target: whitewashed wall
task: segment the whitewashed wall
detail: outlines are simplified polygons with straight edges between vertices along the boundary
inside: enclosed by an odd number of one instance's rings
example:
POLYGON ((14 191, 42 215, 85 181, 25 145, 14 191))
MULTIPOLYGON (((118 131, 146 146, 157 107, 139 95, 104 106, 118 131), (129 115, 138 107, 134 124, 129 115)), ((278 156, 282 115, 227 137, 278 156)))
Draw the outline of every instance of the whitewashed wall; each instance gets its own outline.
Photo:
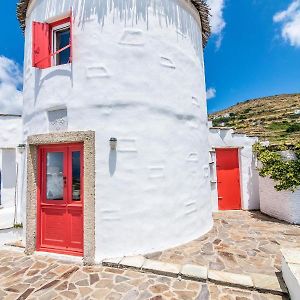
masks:
POLYGON ((211 149, 210 153, 211 165, 210 163, 211 173, 211 198, 213 209, 214 211, 218 210, 218 199, 216 167, 216 157, 213 148, 239 148, 239 156, 241 192, 242 209, 249 210, 259 209, 259 184, 258 173, 256 169, 256 159, 254 153, 253 155, 252 147, 257 141, 257 137, 251 137, 241 134, 235 133, 231 128, 209 128, 209 141, 211 149))
POLYGON ((277 184, 273 180, 267 177, 259 177, 260 204, 260 208, 262 212, 278 219, 286 221, 290 223, 296 224, 300 224, 300 188, 294 192, 286 191, 278 191, 273 187, 277 184))
POLYGON ((96 130, 96 259, 156 251, 189 241, 207 232, 212 226, 208 156, 208 134, 202 42, 199 16, 193 6, 182 0, 132 1, 113 1, 112 10, 109 1, 36 0, 32 2, 28 13, 25 37, 24 96, 24 136, 56 130, 52 116, 49 124, 49 111, 64 109, 65 113, 58 113, 63 130, 96 130), (38 70, 31 67, 31 21, 45 21, 65 15, 72 5, 76 16, 74 30, 74 61, 72 65, 59 66, 44 70, 38 70), (109 137, 116 137, 118 141, 117 152, 110 152, 109 137))
POLYGON ((6 115, 0 115, 0 159, 1 181, 1 197, 0 220, 0 229, 7 228, 11 228, 13 225, 16 212, 17 181, 18 163, 20 158, 20 154, 17 149, 18 144, 22 143, 22 120, 20 116, 6 115))

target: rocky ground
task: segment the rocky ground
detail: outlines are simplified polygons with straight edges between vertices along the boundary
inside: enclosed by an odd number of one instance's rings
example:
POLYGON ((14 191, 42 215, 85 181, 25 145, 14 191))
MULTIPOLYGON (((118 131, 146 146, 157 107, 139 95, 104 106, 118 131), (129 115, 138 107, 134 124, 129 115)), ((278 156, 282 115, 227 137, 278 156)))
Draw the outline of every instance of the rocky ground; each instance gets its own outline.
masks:
POLYGON ((178 247, 161 252, 146 255, 147 258, 158 260, 171 263, 182 264, 192 263, 209 267, 209 269, 243 274, 254 273, 272 275, 281 271, 281 248, 295 248, 300 247, 300 226, 295 226, 264 215, 259 212, 239 211, 223 211, 214 213, 214 227, 210 232, 196 240, 178 247))
MULTIPOLYGON (((209 277, 202 281, 181 279, 176 273, 171 276, 164 276, 153 274, 149 271, 126 269, 119 269, 120 265, 113 267, 94 266, 88 267, 78 263, 55 259, 53 256, 38 254, 27 257, 19 247, 0 248, 0 299, 69 299, 140 300, 146 299, 157 300, 175 300, 179 299, 188 300, 231 300, 288 299, 288 296, 277 295, 276 289, 272 290, 272 294, 256 290, 246 286, 238 288, 231 285, 232 281, 215 281, 209 277)), ((214 213, 214 228, 204 236, 189 243, 162 252, 149 254, 146 258, 164 263, 181 265, 190 264, 206 267, 208 271, 221 272, 223 277, 230 272, 246 277, 256 274, 256 278, 261 279, 263 285, 268 285, 268 279, 281 277, 281 248, 295 248, 300 247, 300 227, 287 224, 268 217, 258 212, 232 211, 214 213)), ((271 286, 275 282, 271 280, 271 286)))
POLYGON ((21 252, 17 252, 10 250, 0 250, 0 299, 37 299, 41 300, 56 299, 72 299, 141 300, 146 299, 157 300, 170 299, 174 300, 178 299, 189 300, 193 299, 202 300, 214 299, 223 300, 242 300, 253 299, 251 300, 288 299, 284 297, 275 295, 260 293, 256 291, 246 290, 218 285, 211 283, 198 282, 134 271, 99 266, 87 267, 75 263, 71 263, 40 255, 26 256, 21 252))

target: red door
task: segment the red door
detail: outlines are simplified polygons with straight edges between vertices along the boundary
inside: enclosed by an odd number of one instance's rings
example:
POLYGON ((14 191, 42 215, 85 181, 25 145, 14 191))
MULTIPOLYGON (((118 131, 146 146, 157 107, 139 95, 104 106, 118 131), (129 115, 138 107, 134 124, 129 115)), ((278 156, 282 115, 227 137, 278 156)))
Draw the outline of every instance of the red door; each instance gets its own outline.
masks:
POLYGON ((37 223, 37 250, 42 251, 61 253, 81 256, 83 253, 83 144, 62 144, 56 145, 40 146, 38 151, 39 159, 38 174, 39 172, 37 214, 38 218, 37 223))
POLYGON ((237 210, 241 209, 241 201, 240 182, 239 159, 238 153, 238 149, 216 149, 216 158, 217 176, 218 198, 218 204, 220 210, 237 210))

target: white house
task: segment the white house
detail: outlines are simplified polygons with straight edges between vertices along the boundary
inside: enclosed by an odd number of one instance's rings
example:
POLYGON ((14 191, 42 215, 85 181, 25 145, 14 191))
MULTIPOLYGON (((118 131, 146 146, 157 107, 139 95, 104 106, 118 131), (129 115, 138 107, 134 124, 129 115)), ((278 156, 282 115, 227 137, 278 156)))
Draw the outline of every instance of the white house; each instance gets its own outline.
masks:
POLYGON ((22 141, 22 122, 21 115, 7 114, 0 114, 0 130, 1 134, 0 145, 0 178, 1 182, 0 203, 0 230, 12 228, 14 224, 19 222, 20 216, 16 214, 16 208, 21 204, 17 201, 18 193, 21 193, 17 186, 22 187, 18 183, 21 177, 19 166, 21 162, 20 159, 20 150, 18 146, 22 141))
POLYGON ((231 128, 214 127, 210 127, 209 132, 210 154, 211 191, 211 198, 213 210, 234 210, 238 209, 251 210, 259 209, 260 205, 259 194, 259 177, 257 169, 257 161, 253 151, 252 146, 258 141, 258 137, 252 137, 245 134, 237 133, 231 128))
POLYGON ((31 253, 37 250, 83 256, 85 262, 90 263, 109 257, 140 254, 164 249, 195 239, 212 228, 212 210, 210 194, 209 158, 206 154, 209 150, 203 55, 203 48, 209 35, 208 8, 202 0, 187 1, 183 0, 132 1, 74 0, 20 0, 18 7, 18 17, 25 31, 23 135, 27 145, 26 162, 22 168, 28 175, 23 177, 24 191, 20 198, 26 205, 24 221, 26 232, 26 252, 31 253))

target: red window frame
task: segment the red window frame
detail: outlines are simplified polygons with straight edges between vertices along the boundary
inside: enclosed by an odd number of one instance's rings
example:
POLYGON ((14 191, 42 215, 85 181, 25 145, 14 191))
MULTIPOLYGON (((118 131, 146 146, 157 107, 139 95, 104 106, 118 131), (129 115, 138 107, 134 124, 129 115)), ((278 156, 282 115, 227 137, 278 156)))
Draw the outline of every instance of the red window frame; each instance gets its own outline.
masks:
POLYGON ((71 9, 70 16, 54 22, 52 23, 47 23, 33 22, 32 27, 32 66, 37 68, 42 69, 48 68, 54 65, 53 62, 53 57, 66 49, 70 48, 70 52, 69 63, 72 63, 73 53, 72 45, 73 25, 72 26, 73 20, 73 14, 71 9), (69 23, 70 33, 70 40, 69 44, 65 47, 54 52, 53 45, 53 30, 55 27, 69 23))

